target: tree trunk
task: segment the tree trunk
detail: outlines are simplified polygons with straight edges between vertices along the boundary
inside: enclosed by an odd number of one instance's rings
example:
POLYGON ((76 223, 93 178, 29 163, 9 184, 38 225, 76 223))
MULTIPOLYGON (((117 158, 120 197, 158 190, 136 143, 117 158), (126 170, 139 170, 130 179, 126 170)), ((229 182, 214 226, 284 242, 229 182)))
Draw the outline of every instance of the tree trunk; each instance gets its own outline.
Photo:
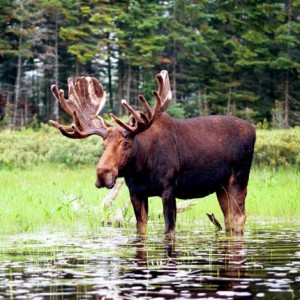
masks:
POLYGON ((172 96, 172 100, 175 104, 177 101, 177 92, 176 75, 177 77, 176 70, 176 41, 177 40, 173 39, 173 63, 172 80, 172 89, 173 87, 172 96))
POLYGON ((25 119, 24 108, 22 108, 20 112, 20 125, 22 128, 25 124, 25 119))
POLYGON ((16 125, 18 110, 18 103, 20 96, 21 83, 22 63, 22 59, 21 50, 23 42, 23 32, 22 34, 23 28, 23 22, 21 22, 20 27, 20 32, 18 49, 19 53, 18 54, 17 75, 15 85, 15 92, 14 105, 13 122, 12 122, 15 127, 16 125))
POLYGON ((198 92, 198 102, 199 116, 204 116, 209 114, 209 111, 207 97, 206 88, 202 89, 204 90, 199 89, 198 92))
POLYGON ((209 105, 207 95, 207 90, 208 89, 204 88, 203 93, 203 101, 204 105, 203 107, 204 115, 209 115, 209 105))
MULTIPOLYGON (((119 100, 117 105, 118 111, 118 115, 122 115, 122 108, 120 100, 123 99, 123 94, 124 78, 124 74, 123 70, 124 66, 124 62, 123 60, 119 58, 118 65, 118 100, 119 100)), ((119 52, 119 57, 121 56, 119 52)))
POLYGON ((285 86, 284 101, 284 125, 283 123, 284 129, 289 129, 289 79, 287 78, 285 82, 285 86))
POLYGON ((25 101, 24 106, 24 125, 26 126, 28 123, 28 103, 27 99, 23 100, 25 101))
MULTIPOLYGON (((289 74, 287 73, 285 84, 284 101, 284 129, 288 129, 289 127, 289 113, 290 115, 289 106, 289 74)), ((287 4, 288 24, 288 35, 290 35, 291 31, 291 20, 292 8, 291 1, 293 0, 288 0, 287 4)), ((287 52, 288 50, 288 56, 290 53, 289 48, 288 46, 287 52)))
MULTIPOLYGON (((177 47, 176 39, 174 37, 173 39, 173 61, 172 80, 172 100, 175 104, 177 101, 177 87, 176 80, 177 74, 176 74, 177 56, 177 51, 176 47, 177 47)), ((174 1, 173 12, 173 21, 175 25, 177 23, 176 16, 176 9, 177 11, 176 3, 178 2, 174 1)))
POLYGON ((114 112, 113 94, 112 83, 112 68, 111 59, 110 48, 108 44, 108 46, 108 78, 108 86, 109 98, 110 110, 114 112))
MULTIPOLYGON (((54 56, 55 54, 54 61, 54 75, 55 85, 58 86, 59 86, 59 67, 58 48, 58 14, 56 14, 55 21, 55 43, 54 56)), ((58 101, 54 101, 53 106, 53 116, 54 120, 58 121, 59 115, 59 106, 58 101)))
POLYGON ((75 77, 77 78, 79 76, 80 72, 80 64, 77 58, 76 58, 75 73, 75 77))
POLYGON ((202 95, 201 90, 199 87, 198 94, 198 112, 199 110, 198 115, 201 116, 203 114, 202 109, 202 95))
POLYGON ((132 81, 131 75, 131 71, 132 71, 130 63, 128 62, 127 80, 127 84, 126 99, 129 103, 130 102, 131 88, 131 79, 132 81))
POLYGON ((10 97, 11 93, 8 87, 7 92, 6 102, 5 111, 5 115, 7 118, 7 127, 11 127, 12 123, 12 106, 10 102, 10 97))
POLYGON ((231 96, 232 92, 231 87, 229 84, 228 92, 228 96, 227 109, 227 115, 232 115, 232 111, 231 96))
POLYGON ((134 79, 135 77, 134 84, 134 104, 135 106, 139 106, 140 102, 138 101, 138 97, 135 96, 139 95, 139 73, 140 75, 139 69, 137 66, 134 71, 135 71, 134 74, 134 79))

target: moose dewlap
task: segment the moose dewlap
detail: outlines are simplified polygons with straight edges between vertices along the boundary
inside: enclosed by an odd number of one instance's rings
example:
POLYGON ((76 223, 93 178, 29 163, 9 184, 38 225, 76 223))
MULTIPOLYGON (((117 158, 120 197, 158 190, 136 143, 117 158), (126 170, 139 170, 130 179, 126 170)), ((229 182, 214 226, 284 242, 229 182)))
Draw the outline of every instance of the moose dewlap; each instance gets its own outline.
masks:
POLYGON ((78 77, 74 85, 72 80, 68 79, 69 91, 68 99, 64 99, 64 92, 53 85, 51 89, 63 108, 73 119, 73 123, 69 126, 63 126, 53 121, 49 123, 60 130, 62 134, 70 138, 84 138, 94 134, 103 137, 104 151, 97 166, 96 187, 113 188, 118 177, 124 177, 128 187, 137 222, 137 229, 139 234, 145 235, 148 216, 148 198, 152 196, 160 196, 162 200, 166 234, 174 234, 176 219, 176 198, 186 199, 203 197, 215 192, 224 216, 226 230, 241 233, 246 219, 245 206, 245 201, 249 176, 253 155, 255 140, 255 131, 252 125, 245 121, 238 118, 227 116, 213 116, 199 117, 182 120, 176 120, 164 112, 171 102, 172 95, 167 71, 161 71, 156 77, 158 81, 158 90, 153 92, 156 102, 153 110, 142 95, 138 96, 144 108, 141 112, 133 109, 126 101, 122 100, 122 104, 130 113, 129 122, 125 123, 111 113, 112 118, 118 125, 112 126, 98 114, 103 107, 106 100, 106 95, 101 84, 93 77, 78 77))

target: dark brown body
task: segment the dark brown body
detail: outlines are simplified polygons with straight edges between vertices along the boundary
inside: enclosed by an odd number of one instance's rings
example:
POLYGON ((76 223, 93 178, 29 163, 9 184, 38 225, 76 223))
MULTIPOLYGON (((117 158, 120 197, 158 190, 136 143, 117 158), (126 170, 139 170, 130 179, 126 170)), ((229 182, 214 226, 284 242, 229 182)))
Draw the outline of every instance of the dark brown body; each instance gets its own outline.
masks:
MULTIPOLYGON (((176 218, 176 198, 186 199, 203 197, 216 192, 222 210, 224 214, 226 229, 241 232, 246 219, 245 210, 245 200, 249 175, 253 154, 255 139, 255 132, 253 126, 247 122, 237 118, 226 116, 213 116, 201 117, 183 120, 176 120, 164 113, 151 127, 133 138, 131 152, 124 166, 118 169, 117 177, 124 177, 130 193, 136 216, 139 233, 144 234, 146 230, 146 226, 148 210, 148 197, 155 196, 162 197, 166 227, 165 228, 166 233, 174 233, 176 218)), ((112 169, 108 162, 112 151, 107 151, 100 160, 107 168, 112 169)), ((98 178, 103 175, 99 166, 98 178)), ((123 130, 118 127, 119 133, 123 130)))

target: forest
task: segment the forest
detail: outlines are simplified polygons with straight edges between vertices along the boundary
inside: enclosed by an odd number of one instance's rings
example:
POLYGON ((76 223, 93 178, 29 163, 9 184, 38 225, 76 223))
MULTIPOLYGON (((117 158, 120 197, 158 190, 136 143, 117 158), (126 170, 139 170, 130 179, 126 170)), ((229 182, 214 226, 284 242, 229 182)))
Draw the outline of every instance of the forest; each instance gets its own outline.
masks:
POLYGON ((125 114, 120 104, 120 99, 125 99, 133 105, 138 105, 137 96, 141 93, 151 100, 151 90, 156 88, 155 74, 164 69, 169 72, 173 97, 173 103, 168 111, 173 117, 181 118, 212 114, 226 114, 240 117, 264 128, 290 128, 300 124, 300 86, 299 82, 300 66, 300 0, 247 0, 241 1, 197 0, 9 0, 0 0, 0 128, 16 128, 36 125, 51 119, 63 121, 66 117, 51 94, 50 85, 55 84, 67 91, 67 78, 87 75, 96 77, 104 86, 108 97, 105 113, 113 112, 119 115, 125 114))

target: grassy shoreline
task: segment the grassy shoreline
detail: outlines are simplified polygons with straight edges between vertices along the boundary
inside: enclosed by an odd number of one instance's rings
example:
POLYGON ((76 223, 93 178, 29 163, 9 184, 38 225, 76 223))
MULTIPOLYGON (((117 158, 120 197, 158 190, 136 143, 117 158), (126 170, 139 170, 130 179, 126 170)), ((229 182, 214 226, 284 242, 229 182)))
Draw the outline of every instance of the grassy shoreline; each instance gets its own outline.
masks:
MULTIPOLYGON (((120 193, 110 208, 104 209, 102 201, 109 191, 104 189, 99 190, 94 187, 95 171, 94 166, 82 166, 70 168, 62 165, 42 164, 28 169, 0 170, 0 233, 6 233, 32 231, 45 226, 53 229, 57 228, 65 230, 76 230, 83 225, 90 230, 98 230, 102 222, 115 215, 117 211, 122 211, 125 215, 124 226, 134 227, 133 218, 133 212, 131 204, 125 214, 124 208, 129 196, 127 188, 124 184, 120 193)), ((271 217, 285 218, 300 217, 300 203, 299 199, 300 191, 300 171, 295 168, 282 169, 261 168, 253 167, 250 178, 246 206, 249 224, 252 217, 266 218, 271 217)), ((178 214, 178 227, 190 226, 206 219, 206 213, 214 213, 219 220, 224 221, 215 195, 214 194, 200 200, 188 211, 178 214)), ((157 221, 162 221, 162 207, 160 198, 151 198, 149 202, 149 210, 150 220, 157 221)))

